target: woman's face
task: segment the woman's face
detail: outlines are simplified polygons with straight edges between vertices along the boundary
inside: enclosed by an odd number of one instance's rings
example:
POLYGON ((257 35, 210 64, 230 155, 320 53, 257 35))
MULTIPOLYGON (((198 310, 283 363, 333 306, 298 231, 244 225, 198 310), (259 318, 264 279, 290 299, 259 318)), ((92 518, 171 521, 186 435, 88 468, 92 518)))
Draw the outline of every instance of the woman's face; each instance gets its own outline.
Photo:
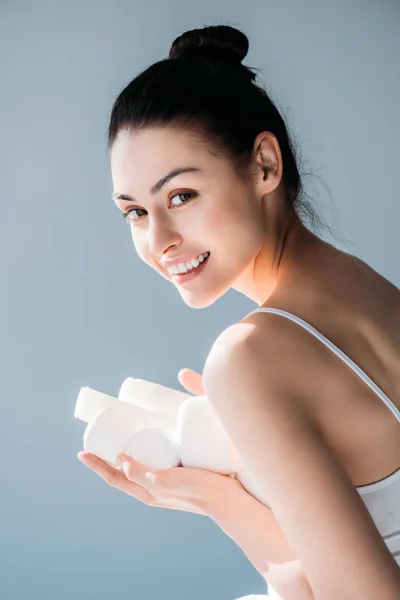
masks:
POLYGON ((130 227, 134 246, 140 258, 162 276, 174 284, 187 305, 194 308, 203 308, 212 304, 232 287, 241 291, 240 278, 248 279, 254 260, 264 241, 265 231, 260 203, 250 179, 247 185, 238 178, 228 161, 215 157, 199 146, 194 137, 187 132, 165 128, 155 128, 136 132, 124 132, 116 139, 111 150, 111 167, 115 202, 122 211, 128 213, 127 223, 130 227), (205 253, 211 253, 201 269, 184 278, 168 272, 165 265, 170 261, 184 263, 205 253), (153 186, 172 171, 190 168, 198 170, 179 174, 170 179, 156 190, 150 190, 153 186), (119 195, 131 196, 123 199, 119 195))

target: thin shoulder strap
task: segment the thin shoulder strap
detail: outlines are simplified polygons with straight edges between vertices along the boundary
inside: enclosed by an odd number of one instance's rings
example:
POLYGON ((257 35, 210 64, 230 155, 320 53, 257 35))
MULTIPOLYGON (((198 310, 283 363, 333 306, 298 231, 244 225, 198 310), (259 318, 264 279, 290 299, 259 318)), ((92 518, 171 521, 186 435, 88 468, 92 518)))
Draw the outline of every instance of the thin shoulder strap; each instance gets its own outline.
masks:
POLYGON ((395 416, 400 424, 400 411, 381 389, 377 386, 363 370, 342 351, 328 339, 308 323, 299 317, 281 309, 271 308, 257 308, 249 313, 248 315, 259 312, 265 312, 277 314, 286 317, 304 328, 317 338, 348 365, 378 396, 382 400, 395 416))

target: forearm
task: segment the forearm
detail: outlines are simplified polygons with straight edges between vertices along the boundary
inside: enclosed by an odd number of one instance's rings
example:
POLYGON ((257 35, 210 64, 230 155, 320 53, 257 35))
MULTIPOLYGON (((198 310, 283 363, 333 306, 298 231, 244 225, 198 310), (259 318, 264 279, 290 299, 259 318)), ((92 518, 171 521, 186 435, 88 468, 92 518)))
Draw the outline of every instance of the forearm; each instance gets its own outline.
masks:
POLYGON ((250 561, 266 580, 284 600, 314 600, 313 594, 297 557, 282 531, 272 511, 249 494, 242 487, 232 488, 227 487, 226 494, 219 494, 210 504, 208 515, 242 550, 250 561))

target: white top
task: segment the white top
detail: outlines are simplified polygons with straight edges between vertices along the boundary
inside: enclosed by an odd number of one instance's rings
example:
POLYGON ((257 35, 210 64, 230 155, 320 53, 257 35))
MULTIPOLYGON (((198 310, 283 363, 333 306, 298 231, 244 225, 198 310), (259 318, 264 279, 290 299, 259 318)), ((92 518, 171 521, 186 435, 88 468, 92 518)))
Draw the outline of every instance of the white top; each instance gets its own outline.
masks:
MULTIPOLYGON (((396 472, 385 478, 369 485, 359 486, 355 488, 360 495, 371 515, 376 526, 397 563, 400 567, 400 467, 396 472)), ((330 349, 350 367, 376 394, 386 405, 400 424, 400 411, 378 386, 371 380, 365 372, 361 369, 345 354, 336 346, 307 322, 289 312, 273 308, 258 308, 248 314, 259 312, 268 312, 283 316, 293 321, 311 333, 330 349)))

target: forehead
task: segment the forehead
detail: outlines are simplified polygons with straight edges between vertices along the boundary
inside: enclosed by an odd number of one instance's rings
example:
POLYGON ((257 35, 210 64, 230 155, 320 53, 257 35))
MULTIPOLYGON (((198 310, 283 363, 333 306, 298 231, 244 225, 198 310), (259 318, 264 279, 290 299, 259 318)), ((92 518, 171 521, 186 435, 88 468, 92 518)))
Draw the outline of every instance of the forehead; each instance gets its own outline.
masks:
POLYGON ((111 168, 114 174, 133 170, 139 174, 151 169, 153 174, 183 164, 194 157, 203 161, 209 156, 201 146, 192 133, 178 129, 166 128, 153 128, 140 131, 124 131, 119 134, 110 151, 111 168))

